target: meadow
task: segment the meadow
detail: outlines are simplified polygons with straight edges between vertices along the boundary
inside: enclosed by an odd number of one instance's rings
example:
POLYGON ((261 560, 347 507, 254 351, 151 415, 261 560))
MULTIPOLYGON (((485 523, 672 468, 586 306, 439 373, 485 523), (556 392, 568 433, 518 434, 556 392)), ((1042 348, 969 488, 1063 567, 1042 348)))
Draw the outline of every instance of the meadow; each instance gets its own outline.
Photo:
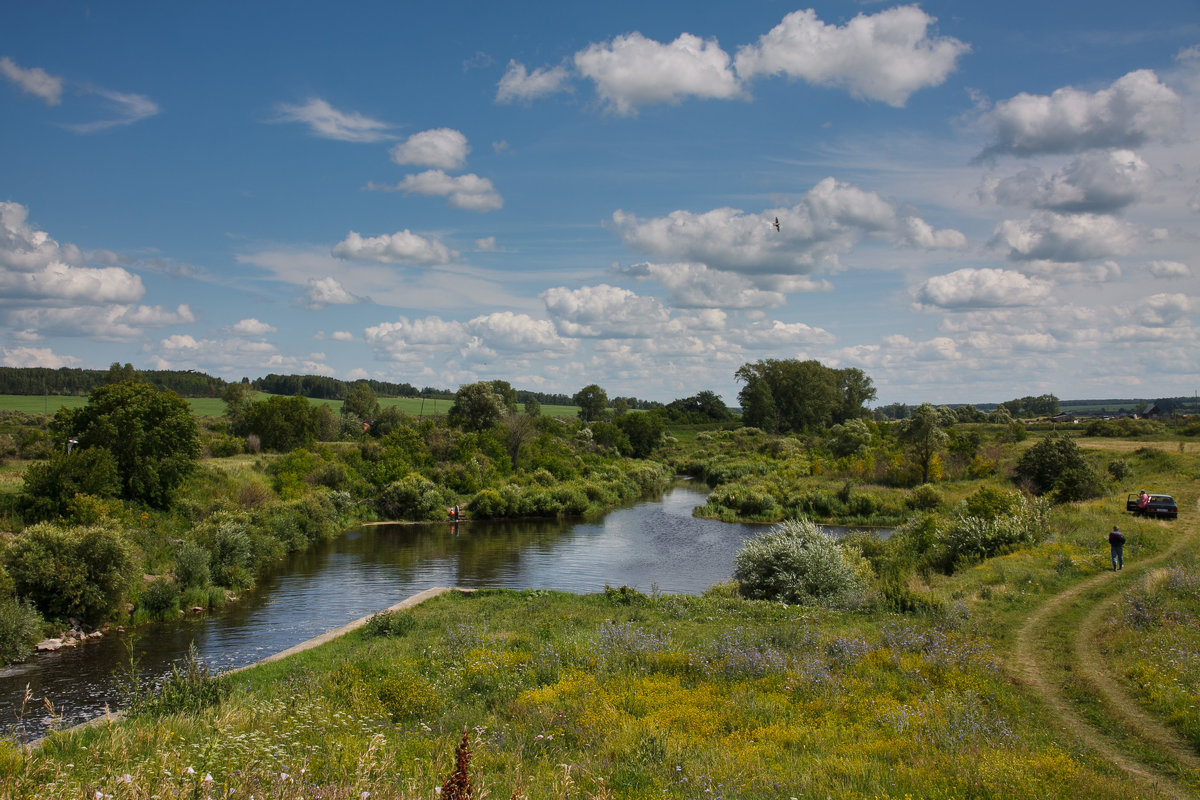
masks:
MULTIPOLYGON (((152 692, 131 689, 129 718, 51 734, 37 749, 0 743, 0 798, 104 797, 411 798, 483 797, 538 798, 750 798, 1185 797, 1200 793, 1197 650, 1200 459, 1194 440, 1166 435, 1147 440, 1079 438, 1087 460, 1104 479, 1100 497, 1038 507, 1040 535, 957 555, 945 543, 964 530, 965 507, 991 491, 1014 493, 1010 467, 1040 439, 1006 442, 1000 429, 983 431, 980 450, 991 466, 976 475, 965 457, 926 487, 872 482, 865 457, 823 456, 816 443, 746 431, 675 436, 661 451, 676 468, 699 463, 718 486, 746 485, 729 499, 767 490, 846 514, 870 506, 896 514, 900 527, 890 540, 849 539, 871 573, 870 590, 854 607, 814 607, 743 598, 734 584, 715 586, 701 597, 644 595, 622 586, 589 597, 539 591, 450 593, 409 610, 380 615, 364 628, 314 650, 230 676, 212 676, 194 662, 152 692), (1175 522, 1128 518, 1125 494, 1141 486, 1175 495, 1182 513, 1175 522), (1105 533, 1116 522, 1128 535, 1125 571, 1110 571, 1105 533), (1142 715, 1162 729, 1149 736, 1142 715)), ((259 503, 278 487, 300 505, 335 456, 294 453, 267 461, 247 454, 207 462, 204 486, 189 487, 183 507, 201 510, 200 495, 259 503)), ((156 537, 138 543, 151 556, 156 537)))
MULTIPOLYGON (((80 408, 87 404, 88 396, 52 395, 0 395, 0 411, 17 411, 29 414, 52 414, 61 407, 80 408)), ((454 401, 448 399, 381 397, 379 401, 381 408, 398 407, 407 414, 414 417, 445 415, 454 401)), ((226 414, 226 404, 219 398, 186 398, 194 413, 200 417, 220 417, 226 414)), ((579 407, 559 405, 541 405, 541 413, 546 416, 571 418, 578 416, 579 407)), ((310 400, 314 404, 328 405, 335 413, 340 413, 342 405, 341 400, 310 400)), ((251 399, 262 400, 272 395, 255 391, 251 399)))

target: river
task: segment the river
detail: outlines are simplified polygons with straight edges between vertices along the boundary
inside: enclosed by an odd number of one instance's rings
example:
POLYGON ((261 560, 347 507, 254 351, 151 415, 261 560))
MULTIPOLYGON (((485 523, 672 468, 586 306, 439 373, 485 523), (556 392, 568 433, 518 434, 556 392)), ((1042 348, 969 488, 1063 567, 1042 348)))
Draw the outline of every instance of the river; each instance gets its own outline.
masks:
POLYGON ((723 523, 692 517, 692 508, 704 502, 705 493, 682 483, 658 498, 615 510, 597 522, 560 521, 466 522, 462 524, 378 525, 354 528, 336 539, 290 557, 237 602, 213 612, 149 626, 68 649, 37 655, 0 671, 0 733, 26 738, 40 734, 51 720, 44 703, 52 703, 63 726, 83 721, 120 706, 122 682, 135 661, 141 681, 151 681, 171 671, 194 646, 200 660, 219 671, 244 666, 392 605, 424 589, 435 587, 542 589, 589 593, 625 584, 643 592, 696 594, 731 577, 734 556, 745 540, 764 530, 759 526, 723 523))

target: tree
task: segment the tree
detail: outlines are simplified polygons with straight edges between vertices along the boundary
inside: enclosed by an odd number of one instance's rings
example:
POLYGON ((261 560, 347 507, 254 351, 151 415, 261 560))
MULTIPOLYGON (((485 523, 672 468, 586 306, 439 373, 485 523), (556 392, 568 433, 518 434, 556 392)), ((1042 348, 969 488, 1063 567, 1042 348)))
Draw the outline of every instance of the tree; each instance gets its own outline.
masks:
POLYGON ((323 427, 321 409, 328 406, 314 406, 303 396, 286 397, 272 396, 265 400, 252 403, 248 406, 234 429, 241 436, 254 435, 258 437, 263 448, 271 451, 286 452, 302 447, 311 448, 315 443, 323 427))
POLYGON ((745 385, 739 393, 744 423, 773 431, 798 433, 818 430, 866 415, 862 404, 876 396, 869 377, 857 369, 834 370, 814 360, 807 361, 769 359, 741 366, 734 376, 745 385))
POLYGON ((373 419, 379 412, 380 406, 377 396, 366 381, 359 381, 354 384, 347 394, 342 407, 342 414, 352 414, 363 420, 373 419))
POLYGON ((928 483, 931 465, 934 458, 945 444, 948 436, 941 426, 942 417, 937 408, 926 402, 914 410, 910 418, 901 423, 899 438, 912 449, 914 458, 920 467, 922 473, 921 484, 928 483))
POLYGON ((448 414, 449 421, 469 431, 477 432, 489 429, 496 425, 507 410, 506 399, 496 392, 492 382, 483 381, 464 385, 456 393, 454 402, 448 414))
POLYGON ((644 458, 650 455, 662 440, 665 426, 661 411, 657 411, 625 413, 617 418, 616 424, 627 437, 630 445, 631 455, 635 458, 644 458))
POLYGON ((1034 493, 1040 495, 1053 492, 1058 500, 1067 501, 1083 499, 1093 496, 1099 491, 1100 480, 1072 437, 1065 436, 1048 436, 1026 451, 1018 461, 1015 470, 1015 477, 1028 484, 1034 493))
POLYGON ((254 391, 248 382, 244 381, 240 383, 229 383, 221 390, 221 398, 226 405, 227 415, 235 426, 253 400, 254 391))
POLYGON ((200 454, 198 425, 188 403, 173 392, 165 392, 145 383, 124 382, 99 387, 92 391, 86 406, 72 411, 60 409, 51 426, 63 446, 69 438, 75 438, 80 449, 99 448, 107 450, 114 457, 121 482, 121 498, 160 508, 169 507, 175 490, 192 471, 200 454))
POLYGON ((708 389, 690 397, 677 399, 668 404, 665 409, 669 419, 674 422, 684 424, 699 424, 728 421, 734 416, 716 393, 708 389))
POLYGON ((72 452, 54 455, 48 462, 31 465, 24 474, 24 485, 20 503, 29 519, 43 520, 66 514, 70 503, 77 493, 103 498, 119 497, 122 486, 116 460, 106 448, 85 448, 73 448, 72 452))
POLYGON ((594 383, 583 388, 572 397, 572 402, 580 408, 579 416, 583 422, 588 423, 600 419, 608 405, 608 398, 605 390, 594 383))

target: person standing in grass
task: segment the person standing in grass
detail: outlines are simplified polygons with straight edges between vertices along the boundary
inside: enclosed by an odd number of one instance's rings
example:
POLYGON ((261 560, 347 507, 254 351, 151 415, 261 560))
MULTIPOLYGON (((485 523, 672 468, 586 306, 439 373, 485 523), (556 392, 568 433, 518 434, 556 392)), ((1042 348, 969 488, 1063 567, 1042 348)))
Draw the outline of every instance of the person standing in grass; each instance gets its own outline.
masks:
POLYGON ((1114 572, 1123 568, 1123 547, 1126 540, 1124 535, 1119 529, 1116 524, 1108 535, 1108 539, 1110 546, 1111 558, 1114 572))

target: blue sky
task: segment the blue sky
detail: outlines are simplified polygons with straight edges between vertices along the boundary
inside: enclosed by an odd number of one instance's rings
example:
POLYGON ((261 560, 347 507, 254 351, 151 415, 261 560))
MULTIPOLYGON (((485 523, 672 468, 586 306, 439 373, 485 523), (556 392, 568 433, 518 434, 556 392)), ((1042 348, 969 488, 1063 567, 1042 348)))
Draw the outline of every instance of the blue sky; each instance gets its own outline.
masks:
POLYGON ((196 369, 234 380, 277 372, 378 379, 442 387, 501 377, 519 388, 570 394, 593 382, 615 395, 667 401, 711 389, 736 404, 738 366, 764 358, 800 358, 866 371, 882 403, 995 402, 1049 392, 1063 398, 1190 396, 1200 389, 1200 10, 1195 1, 928 3, 626 2, 600 3, 8 3, 0 38, 0 365, 103 368, 116 361, 148 369, 196 369))

